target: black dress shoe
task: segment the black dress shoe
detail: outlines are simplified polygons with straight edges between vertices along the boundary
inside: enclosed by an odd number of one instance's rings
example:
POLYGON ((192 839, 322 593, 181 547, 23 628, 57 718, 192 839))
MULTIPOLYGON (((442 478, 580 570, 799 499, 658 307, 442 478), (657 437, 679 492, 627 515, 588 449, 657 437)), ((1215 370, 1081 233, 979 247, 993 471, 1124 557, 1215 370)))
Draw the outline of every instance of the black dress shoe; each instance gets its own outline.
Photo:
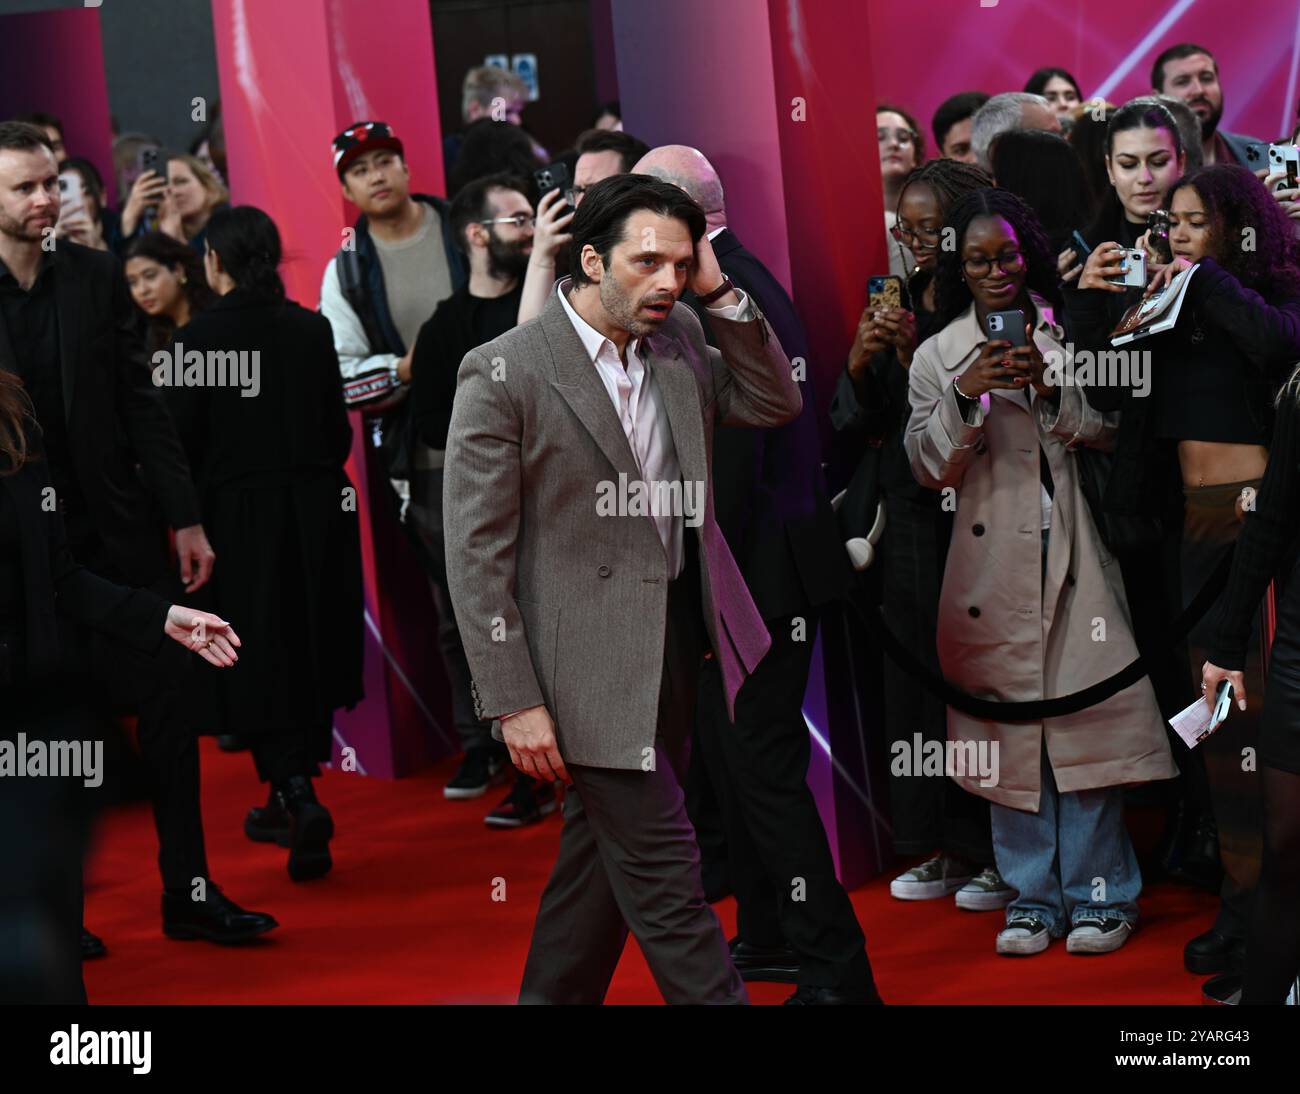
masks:
POLYGON ((1184 964, 1187 971, 1199 975, 1211 975, 1240 970, 1244 967, 1245 947, 1244 940, 1231 938, 1213 928, 1190 940, 1184 947, 1184 964))
POLYGON ((240 735, 232 734, 222 734, 217 737, 218 746, 221 751, 230 753, 242 751, 246 751, 250 748, 247 738, 240 735))
POLYGON ((1227 973, 1213 977, 1205 982, 1202 987, 1202 1005, 1239 1005, 1243 986, 1243 976, 1239 973, 1227 973))
POLYGON ((783 1005, 883 1005, 883 1001, 873 986, 864 988, 842 989, 804 985, 800 987, 790 997, 785 1000, 783 1005))
POLYGON ((190 889, 164 890, 162 901, 163 931, 167 937, 179 940, 205 940, 221 944, 233 944, 247 941, 277 927, 278 923, 271 915, 245 910, 224 896, 219 886, 209 880, 206 884, 205 900, 194 900, 190 889))
POLYGON ((106 947, 101 938, 82 927, 80 938, 80 951, 82 960, 97 958, 106 955, 106 947))
POLYGON ((293 881, 305 881, 318 878, 329 872, 332 866, 329 844, 334 828, 330 812, 317 800, 310 777, 294 775, 277 789, 283 808, 289 817, 289 845, 288 873, 293 881))
POLYGON ((749 944, 738 936, 730 941, 729 946, 732 962, 744 981, 790 983, 797 983, 800 969, 800 958, 798 952, 787 945, 772 947, 762 947, 749 944))
POLYGON ((291 817, 288 811, 282 794, 273 788, 269 792, 266 806, 252 807, 246 816, 244 828, 247 837, 252 841, 275 843, 282 847, 289 848, 291 841, 291 817))

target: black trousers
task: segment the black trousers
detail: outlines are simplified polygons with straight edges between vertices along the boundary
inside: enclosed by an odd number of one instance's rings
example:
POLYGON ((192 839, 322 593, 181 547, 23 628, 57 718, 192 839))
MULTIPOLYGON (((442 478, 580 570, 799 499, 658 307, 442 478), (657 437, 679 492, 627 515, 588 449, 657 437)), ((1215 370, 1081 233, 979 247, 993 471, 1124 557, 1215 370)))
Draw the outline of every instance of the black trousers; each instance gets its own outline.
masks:
POLYGON ((813 796, 806 781, 810 757, 810 735, 801 713, 818 621, 815 612, 804 615, 803 640, 796 640, 792 617, 769 621, 773 646, 737 694, 734 726, 728 718, 721 676, 715 661, 707 662, 701 674, 698 710, 698 738, 725 824, 731 882, 738 904, 738 935, 751 945, 774 946, 788 941, 801 955, 800 984, 824 987, 864 987, 874 982, 862 932, 848 896, 836 876, 829 843, 813 796))
MULTIPOLYGON (((137 716, 137 733, 159 844, 159 869, 166 888, 190 888, 195 877, 208 877, 201 812, 197 717, 187 683, 191 668, 186 650, 168 640, 156 656, 146 655, 102 635, 74 634, 68 644, 76 674, 89 701, 103 718, 134 712, 137 716)), ((149 587, 172 602, 185 602, 176 577, 167 572, 149 587)))
MULTIPOLYGON (((77 777, 5 777, 0 788, 0 1004, 85 1004, 86 998, 82 977, 79 939, 83 904, 82 868, 96 792, 77 777)), ((30 740, 61 741, 102 741, 105 725, 75 700, 74 690, 62 683, 33 689, 0 689, 0 738, 16 743, 20 731, 30 740)))
POLYGON ((560 850, 538 912, 520 991, 520 1003, 593 1004, 602 1003, 630 931, 635 936, 666 1003, 747 1003, 744 985, 732 964, 719 920, 704 898, 695 835, 687 816, 681 784, 686 772, 699 666, 704 648, 698 570, 689 562, 681 578, 670 583, 664 659, 661 671, 657 736, 651 770, 619 770, 567 764, 574 785, 566 792, 560 850))

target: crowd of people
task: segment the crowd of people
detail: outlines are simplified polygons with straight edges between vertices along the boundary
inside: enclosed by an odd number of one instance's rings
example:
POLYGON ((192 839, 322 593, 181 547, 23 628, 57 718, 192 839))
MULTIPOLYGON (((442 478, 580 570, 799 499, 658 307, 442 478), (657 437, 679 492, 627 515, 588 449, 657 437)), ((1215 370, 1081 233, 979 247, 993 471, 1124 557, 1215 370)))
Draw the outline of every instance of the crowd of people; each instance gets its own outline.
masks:
MULTIPOLYGON (((1187 942, 1185 964, 1254 1003, 1282 1003, 1300 967, 1300 583, 1291 574, 1300 508, 1300 187, 1268 166, 1268 143, 1220 129, 1224 94, 1211 50, 1183 42, 1155 59, 1150 94, 1121 104, 1086 99, 1067 70, 1041 67, 1018 92, 961 91, 938 107, 927 137, 904 104, 880 102, 876 119, 892 295, 864 308, 828 411, 836 442, 824 462, 812 387, 789 363, 810 354, 795 302, 728 223, 724 181, 700 149, 649 145, 623 131, 617 103, 602 104, 569 150, 552 156, 521 125, 528 89, 506 69, 474 68, 464 80, 463 130, 443 139, 446 179, 412 179, 401 137, 383 120, 356 121, 327 150, 356 232, 324 268, 317 314, 285 298, 278 227, 261 209, 230 205, 219 119, 189 153, 170 153, 136 133, 117 139, 121 211, 110 210, 98 171, 65 149, 59 120, 43 113, 0 125, 0 688, 29 738, 96 740, 107 720, 133 715, 158 837, 165 934, 232 944, 278 927, 225 895, 209 874, 199 804, 198 732, 249 752, 268 799, 247 812, 246 836, 285 847, 294 882, 329 873, 335 822, 314 785, 330 755, 332 715, 362 699, 361 559, 349 410, 380 438, 392 509, 427 577, 462 755, 443 795, 471 802, 510 782, 484 821, 509 830, 564 810, 559 856, 539 910, 521 1001, 601 1002, 630 930, 668 1002, 746 1002, 745 980, 792 983, 791 1004, 879 1003, 863 931, 840 881, 810 788, 803 704, 821 614, 876 588, 881 618, 912 658, 964 696, 937 693, 903 663, 886 659, 879 745, 918 738, 993 752, 997 773, 893 774, 889 788, 895 853, 915 863, 891 882, 892 897, 999 913, 998 954, 1112 953, 1135 932, 1144 875, 1167 877, 1221 894, 1214 927, 1187 942), (704 489, 701 505, 649 510, 650 521, 605 519, 594 501, 607 479, 704 489), (1114 355, 1110 338, 1128 309, 1185 276, 1185 295, 1174 326, 1114 355), (1221 730, 1190 750, 1168 721, 1226 679, 1239 705, 1221 730), (1140 863, 1125 821, 1135 803, 1165 811, 1162 844, 1140 863), (864 512, 832 502, 832 485, 850 481, 879 502, 864 512), (728 941, 707 903, 732 892, 739 932, 728 941), (1276 624, 1270 661, 1261 607, 1272 582, 1276 624), (875 544, 867 579, 845 540, 875 544), (1082 367, 1111 354, 1119 373, 1082 367)), ((9 849, 16 908, 52 940, 0 978, 13 999, 84 999, 78 961, 106 950, 81 921, 80 856, 95 796, 58 786, 7 797, 48 844, 9 849)))

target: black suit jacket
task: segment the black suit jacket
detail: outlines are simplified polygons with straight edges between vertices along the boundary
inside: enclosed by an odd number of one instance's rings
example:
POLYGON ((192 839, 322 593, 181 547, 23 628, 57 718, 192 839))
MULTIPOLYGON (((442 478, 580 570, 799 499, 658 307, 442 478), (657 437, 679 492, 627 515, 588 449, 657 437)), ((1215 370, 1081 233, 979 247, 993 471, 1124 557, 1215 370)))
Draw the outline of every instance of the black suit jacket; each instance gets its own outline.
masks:
MULTIPOLYGON (((160 391, 153 384, 133 304, 117 257, 61 240, 53 255, 60 347, 60 368, 72 468, 85 500, 90 523, 99 541, 93 555, 72 544, 81 561, 108 575, 131 584, 146 585, 156 580, 168 565, 164 520, 173 529, 200 523, 199 507, 186 459, 160 391)), ((18 373, 9 334, 0 320, 0 367, 18 373)))
MULTIPOLYGON (((811 367, 807 338, 794 306, 781 284, 728 227, 711 241, 721 269, 737 288, 747 293, 767 318, 788 358, 804 362, 805 379, 800 381, 803 404, 800 416, 783 426, 766 429, 720 427, 715 431, 713 458, 714 495, 716 516, 759 610, 767 620, 793 615, 843 597, 851 587, 852 573, 828 498, 820 461, 820 446, 812 386, 805 377, 811 367)), ((687 292, 682 299, 701 315, 706 338, 712 343, 709 324, 697 299, 687 292)))
POLYGON ((132 589, 109 582, 80 566, 69 551, 60 513, 44 503, 50 482, 34 423, 29 423, 29 440, 34 441, 35 455, 16 473, 11 473, 8 460, 0 456, 0 489, 5 491, 18 523, 24 607, 23 627, 18 635, 0 635, 0 688, 17 683, 30 684, 52 678, 63 664, 59 634, 59 618, 103 632, 147 653, 155 653, 162 644, 168 603, 148 590, 132 589), (15 665, 10 642, 17 638, 23 654, 15 665))

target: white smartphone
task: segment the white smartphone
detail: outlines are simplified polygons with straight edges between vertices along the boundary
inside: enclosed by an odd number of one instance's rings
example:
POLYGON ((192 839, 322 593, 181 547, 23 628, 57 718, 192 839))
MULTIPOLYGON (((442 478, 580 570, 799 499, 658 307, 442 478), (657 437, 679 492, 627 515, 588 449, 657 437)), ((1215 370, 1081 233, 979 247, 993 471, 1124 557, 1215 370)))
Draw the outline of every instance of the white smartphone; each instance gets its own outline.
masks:
POLYGON ((1125 268, 1124 273, 1118 277, 1105 278, 1112 284, 1130 287, 1145 287, 1147 282, 1146 259, 1146 254, 1144 250, 1139 248, 1124 251, 1121 261, 1125 268))
POLYGON ((84 206, 84 192, 82 179, 79 173, 72 171, 67 171, 59 175, 60 201, 60 219, 65 219, 69 216, 81 210, 84 206))

